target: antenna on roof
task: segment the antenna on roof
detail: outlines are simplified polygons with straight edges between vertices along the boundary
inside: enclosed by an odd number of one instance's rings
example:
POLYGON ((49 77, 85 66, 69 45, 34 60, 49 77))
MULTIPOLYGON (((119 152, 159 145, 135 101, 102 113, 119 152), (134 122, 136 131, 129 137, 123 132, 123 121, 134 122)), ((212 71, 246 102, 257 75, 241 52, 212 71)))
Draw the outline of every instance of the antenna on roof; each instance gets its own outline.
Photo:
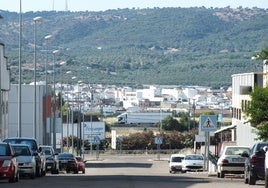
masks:
POLYGON ((52 11, 54 11, 54 0, 52 2, 52 11))
POLYGON ((68 0, 65 0, 65 11, 68 11, 68 0))

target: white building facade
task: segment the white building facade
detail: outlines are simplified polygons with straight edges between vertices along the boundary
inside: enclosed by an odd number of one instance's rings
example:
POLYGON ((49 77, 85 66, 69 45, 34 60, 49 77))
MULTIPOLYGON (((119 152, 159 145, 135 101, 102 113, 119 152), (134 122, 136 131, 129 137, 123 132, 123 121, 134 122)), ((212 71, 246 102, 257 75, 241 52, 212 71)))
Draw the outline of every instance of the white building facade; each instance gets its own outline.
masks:
POLYGON ((237 146, 238 145, 253 146, 257 141, 256 128, 252 127, 248 121, 248 117, 245 115, 244 111, 248 106, 250 103, 250 92, 254 90, 254 86, 258 86, 262 87, 263 85, 263 73, 245 73, 241 74, 238 74, 232 75, 232 125, 235 129, 232 129, 232 134, 231 141, 236 141, 237 146))

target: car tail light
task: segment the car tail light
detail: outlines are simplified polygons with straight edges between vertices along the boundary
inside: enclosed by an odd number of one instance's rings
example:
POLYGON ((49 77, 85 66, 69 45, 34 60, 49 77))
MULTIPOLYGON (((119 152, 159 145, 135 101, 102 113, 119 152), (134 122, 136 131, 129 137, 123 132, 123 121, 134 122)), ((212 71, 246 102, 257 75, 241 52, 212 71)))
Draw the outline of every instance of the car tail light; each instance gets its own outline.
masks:
POLYGON ((2 165, 2 167, 10 167, 11 165, 11 160, 5 160, 2 165))
POLYGON ((222 164, 226 164, 230 162, 226 159, 223 159, 222 162, 222 164))
POLYGON ((257 165, 258 163, 258 157, 255 155, 254 154, 251 158, 250 163, 252 165, 257 165))

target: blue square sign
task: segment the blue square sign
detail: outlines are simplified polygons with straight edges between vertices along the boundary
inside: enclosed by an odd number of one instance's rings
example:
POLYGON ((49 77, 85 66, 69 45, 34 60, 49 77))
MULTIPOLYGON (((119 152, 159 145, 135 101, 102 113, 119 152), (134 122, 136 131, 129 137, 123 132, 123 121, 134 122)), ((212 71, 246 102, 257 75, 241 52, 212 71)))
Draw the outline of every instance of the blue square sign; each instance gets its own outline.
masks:
POLYGON ((217 116, 215 115, 202 115, 200 119, 200 125, 199 123, 201 130, 202 131, 216 131, 217 129, 217 116))

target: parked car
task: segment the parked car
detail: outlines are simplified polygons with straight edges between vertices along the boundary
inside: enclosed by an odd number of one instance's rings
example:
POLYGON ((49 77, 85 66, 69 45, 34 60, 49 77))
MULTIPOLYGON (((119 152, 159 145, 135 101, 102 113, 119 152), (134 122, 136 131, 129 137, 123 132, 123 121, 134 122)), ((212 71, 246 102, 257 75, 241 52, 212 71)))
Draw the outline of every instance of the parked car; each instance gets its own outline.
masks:
POLYGON ((242 156, 246 157, 245 166, 244 179, 245 181, 244 182, 249 184, 250 185, 255 185, 257 180, 264 180, 265 176, 264 164, 265 160, 265 151, 268 145, 268 142, 258 142, 260 143, 256 143, 251 149, 249 154, 245 154, 242 156))
POLYGON ((24 137, 12 137, 10 138, 4 139, 3 141, 7 143, 14 144, 25 144, 29 145, 29 146, 35 157, 36 163, 36 175, 39 177, 44 176, 46 173, 46 161, 45 156, 41 151, 39 147, 38 149, 38 145, 36 139, 32 138, 24 137))
POLYGON ((168 162, 169 162, 169 171, 170 173, 174 173, 182 170, 182 161, 185 157, 185 155, 181 154, 172 154, 168 162))
POLYGON ((36 166, 35 155, 38 155, 36 154, 37 153, 33 154, 28 145, 24 144, 13 144, 11 145, 15 152, 17 156, 17 158, 16 156, 19 166, 19 171, 20 175, 28 176, 32 179, 34 179, 36 176, 36 166))
POLYGON ((19 180, 19 173, 18 164, 15 153, 12 147, 7 143, 0 142, 0 179, 6 179, 11 183, 20 181, 19 180))
POLYGON ((78 172, 78 166, 77 161, 74 155, 70 153, 59 153, 58 158, 59 158, 60 170, 64 170, 65 169, 67 173, 71 172, 72 170, 76 175, 78 172))
POLYGON ((245 167, 245 163, 246 157, 242 157, 244 156, 250 152, 250 148, 245 146, 225 146, 225 147, 221 153, 220 152, 220 156, 217 162, 217 177, 222 178, 224 178, 225 174, 244 174, 245 167))
POLYGON ((41 145, 39 146, 42 150, 42 151, 44 154, 46 158, 46 169, 47 173, 48 171, 52 173, 53 174, 59 174, 59 162, 58 153, 55 153, 55 152, 52 146, 46 145, 41 145))
POLYGON ((82 171, 83 174, 85 174, 85 162, 82 157, 78 156, 74 157, 76 158, 78 166, 78 172, 81 171, 82 171))
POLYGON ((199 154, 187 154, 182 162, 182 172, 185 173, 187 171, 199 171, 204 169, 204 159, 203 155, 199 154))
POLYGON ((268 152, 266 147, 265 160, 264 164, 265 176, 265 188, 268 188, 268 152))

